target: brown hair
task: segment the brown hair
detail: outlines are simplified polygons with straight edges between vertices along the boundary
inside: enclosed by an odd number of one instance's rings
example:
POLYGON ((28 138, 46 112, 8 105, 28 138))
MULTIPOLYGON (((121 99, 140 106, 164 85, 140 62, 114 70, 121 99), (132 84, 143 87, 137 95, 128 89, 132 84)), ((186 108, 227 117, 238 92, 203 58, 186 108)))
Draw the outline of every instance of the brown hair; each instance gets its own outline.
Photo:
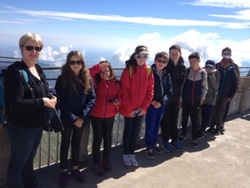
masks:
MULTIPOLYGON (((110 63, 111 62, 109 62, 105 60, 104 61, 100 61, 99 64, 101 64, 105 63, 109 65, 107 67, 109 68, 110 74, 110 78, 109 76, 110 80, 115 80, 116 82, 117 79, 114 71, 110 63)), ((95 84, 98 84, 100 82, 101 78, 100 74, 102 73, 97 73, 99 74, 96 74, 94 78, 95 84)))
POLYGON ((66 87, 67 85, 71 87, 72 89, 72 90, 76 91, 76 85, 79 84, 84 88, 84 93, 86 93, 87 94, 91 87, 91 79, 88 68, 86 67, 84 59, 82 54, 78 51, 71 51, 67 56, 66 62, 62 67, 63 86, 66 87), (73 55, 76 55, 81 59, 82 63, 82 69, 80 70, 80 74, 77 76, 75 76, 75 75, 71 69, 69 63, 70 60, 73 55))

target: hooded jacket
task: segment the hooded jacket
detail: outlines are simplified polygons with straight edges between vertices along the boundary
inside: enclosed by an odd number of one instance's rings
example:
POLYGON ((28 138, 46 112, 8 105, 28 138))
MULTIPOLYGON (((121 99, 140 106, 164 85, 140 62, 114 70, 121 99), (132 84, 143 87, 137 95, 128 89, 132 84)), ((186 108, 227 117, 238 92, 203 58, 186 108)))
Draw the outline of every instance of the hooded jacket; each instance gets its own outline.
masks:
POLYGON ((136 72, 134 69, 131 76, 130 73, 128 69, 126 67, 123 71, 121 75, 121 90, 122 104, 120 108, 120 113, 126 117, 130 117, 130 114, 134 111, 139 109, 143 109, 146 112, 152 100, 154 93, 154 80, 153 71, 151 71, 149 75, 148 73, 148 69, 146 64, 145 64, 141 66, 136 65, 136 72))

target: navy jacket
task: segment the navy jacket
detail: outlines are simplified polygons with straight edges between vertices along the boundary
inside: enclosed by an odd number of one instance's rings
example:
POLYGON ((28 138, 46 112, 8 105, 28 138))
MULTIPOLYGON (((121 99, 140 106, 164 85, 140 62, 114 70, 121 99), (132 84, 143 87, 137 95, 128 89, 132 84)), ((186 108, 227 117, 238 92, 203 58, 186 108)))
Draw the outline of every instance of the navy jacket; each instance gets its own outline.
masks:
POLYGON ((225 69, 221 66, 218 71, 219 71, 221 76, 220 77, 220 84, 218 92, 218 97, 228 97, 232 99, 236 93, 237 89, 238 82, 237 73, 236 75, 235 69, 233 65, 231 65, 225 69))
POLYGON ((172 84, 170 75, 167 71, 165 67, 165 69, 163 69, 163 75, 160 77, 158 73, 157 74, 156 66, 154 63, 151 67, 153 71, 155 83, 154 81, 154 93, 153 100, 154 100, 161 103, 162 106, 167 104, 168 100, 172 97, 173 93, 172 92, 172 84))
POLYGON ((55 87, 56 92, 59 98, 59 108, 61 112, 61 119, 65 129, 68 129, 73 128, 74 125, 73 125, 77 118, 78 117, 82 118, 84 121, 83 126, 87 125, 89 123, 89 119, 90 113, 94 105, 96 97, 94 90, 94 86, 93 88, 92 86, 88 94, 85 94, 84 91, 83 87, 81 85, 77 85, 77 89, 76 87, 77 92, 72 90, 70 86, 63 87, 62 81, 62 76, 60 75, 57 79, 55 87))

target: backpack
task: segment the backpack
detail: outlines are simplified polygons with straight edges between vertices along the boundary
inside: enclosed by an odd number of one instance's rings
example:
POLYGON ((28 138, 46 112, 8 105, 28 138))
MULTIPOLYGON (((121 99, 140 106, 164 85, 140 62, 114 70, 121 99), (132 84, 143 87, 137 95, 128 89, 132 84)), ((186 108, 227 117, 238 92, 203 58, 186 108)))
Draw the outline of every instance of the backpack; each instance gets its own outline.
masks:
MULTIPOLYGON (((4 97, 4 85, 5 71, 6 71, 5 69, 3 70, 2 71, 0 75, 0 124, 2 125, 6 125, 6 118, 8 114, 7 112, 8 110, 6 109, 4 97)), ((23 76, 22 77, 26 84, 28 89, 31 91, 31 95, 33 96, 34 94, 33 90, 30 85, 29 82, 29 78, 27 72, 25 70, 21 69, 19 70, 18 68, 19 73, 23 76)))
MULTIPOLYGON (((128 71, 131 79, 133 72, 133 67, 131 66, 129 66, 128 71)), ((152 71, 152 70, 150 66, 147 66, 147 75, 149 75, 152 71)))

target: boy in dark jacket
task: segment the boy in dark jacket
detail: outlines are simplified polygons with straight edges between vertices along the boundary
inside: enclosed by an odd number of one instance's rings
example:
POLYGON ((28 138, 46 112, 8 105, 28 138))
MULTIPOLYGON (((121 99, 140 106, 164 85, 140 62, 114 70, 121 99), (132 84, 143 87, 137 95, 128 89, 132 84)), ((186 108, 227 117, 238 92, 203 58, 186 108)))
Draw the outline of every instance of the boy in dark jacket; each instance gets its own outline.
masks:
MULTIPOLYGON (((235 95, 237 91, 238 83, 239 81, 237 75, 237 68, 235 68, 234 64, 230 61, 229 61, 224 60, 219 63, 221 64, 217 71, 219 71, 221 76, 219 90, 218 88, 218 93, 214 114, 212 119, 212 123, 209 129, 210 133, 214 128, 216 125, 216 128, 214 132, 216 135, 221 134, 223 134, 224 128, 222 123, 223 121, 223 117, 227 106, 235 95)), ((229 53, 230 57, 232 56, 229 53)), ((226 55, 225 58, 226 60, 226 55)))
POLYGON ((181 153, 182 149, 182 148, 178 140, 177 141, 178 135, 178 128, 177 130, 178 123, 180 104, 181 93, 181 89, 183 85, 185 77, 186 66, 184 65, 184 61, 181 55, 181 48, 178 44, 173 44, 169 49, 170 60, 167 66, 167 70, 171 76, 171 80, 173 89, 173 95, 169 100, 167 105, 163 116, 161 122, 161 130, 163 142, 163 146, 166 152, 171 152, 173 147, 174 148, 181 153), (169 142, 170 137, 171 138, 171 142, 169 144, 169 142))
POLYGON ((151 67, 153 71, 154 75, 154 95, 151 103, 147 110, 146 117, 146 126, 145 137, 146 153, 146 157, 149 158, 154 158, 154 152, 157 153, 162 153, 162 150, 160 146, 157 142, 160 123, 163 114, 165 110, 166 105, 168 101, 172 96, 172 85, 170 75, 167 71, 166 68, 167 65, 169 60, 168 55, 166 52, 160 52, 156 54, 155 58, 154 63, 151 67))
POLYGON ((188 119, 189 115, 190 115, 192 126, 192 144, 194 147, 198 147, 197 136, 198 116, 201 105, 203 105, 207 91, 208 88, 207 83, 207 75, 206 71, 201 68, 199 64, 200 60, 200 55, 196 52, 190 54, 188 58, 190 63, 190 67, 187 70, 186 74, 186 78, 182 92, 182 100, 183 98, 182 105, 183 110, 182 115, 182 128, 181 135, 179 138, 180 141, 183 141, 186 137, 188 119))

